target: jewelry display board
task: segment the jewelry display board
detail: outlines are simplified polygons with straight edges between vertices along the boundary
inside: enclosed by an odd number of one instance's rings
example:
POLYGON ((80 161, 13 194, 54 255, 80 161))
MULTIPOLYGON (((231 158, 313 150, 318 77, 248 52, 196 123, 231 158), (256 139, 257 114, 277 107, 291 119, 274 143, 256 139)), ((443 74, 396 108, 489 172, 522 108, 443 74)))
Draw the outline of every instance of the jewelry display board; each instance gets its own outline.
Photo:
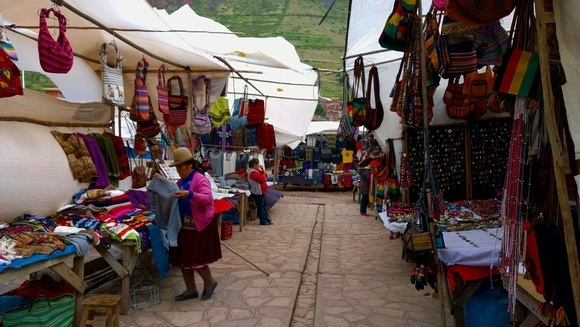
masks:
POLYGON ((486 199, 493 195, 499 190, 503 188, 504 181, 507 165, 509 150, 511 130, 511 119, 498 119, 494 120, 472 121, 469 126, 472 182, 472 199, 486 199))
MULTIPOLYGON (((445 201, 452 201, 468 199, 481 199, 494 198, 497 191, 503 187, 509 149, 511 130, 511 119, 494 119, 490 120, 471 121, 465 124, 430 126, 429 131, 431 160, 437 185, 444 193, 445 201)), ((409 189, 411 203, 416 202, 420 193, 423 182, 425 163, 423 145, 423 130, 407 129, 406 134, 406 146, 412 168, 413 184, 409 189)))
MULTIPOLYGON (((447 125, 443 126, 433 126, 429 127, 430 147, 431 161, 433 165, 433 173, 436 179, 438 187, 444 192, 444 196, 447 201, 451 201, 466 198, 466 159, 465 150, 466 128, 462 125, 447 125)), ((413 183, 410 189, 410 202, 416 202, 420 193, 422 187, 424 176, 424 167, 425 163, 424 159, 423 134, 423 130, 408 129, 406 133, 407 147, 412 168, 413 178, 413 183)))

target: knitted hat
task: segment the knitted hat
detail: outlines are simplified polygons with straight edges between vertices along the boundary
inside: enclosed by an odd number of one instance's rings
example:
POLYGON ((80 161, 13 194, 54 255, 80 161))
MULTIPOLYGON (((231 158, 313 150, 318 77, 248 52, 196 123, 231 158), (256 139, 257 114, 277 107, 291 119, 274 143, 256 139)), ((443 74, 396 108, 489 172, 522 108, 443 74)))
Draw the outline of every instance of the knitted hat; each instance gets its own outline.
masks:
POLYGON ((173 155, 174 159, 173 163, 169 164, 170 168, 177 165, 182 164, 191 160, 195 157, 194 156, 188 148, 184 147, 180 147, 180 148, 175 149, 173 155))

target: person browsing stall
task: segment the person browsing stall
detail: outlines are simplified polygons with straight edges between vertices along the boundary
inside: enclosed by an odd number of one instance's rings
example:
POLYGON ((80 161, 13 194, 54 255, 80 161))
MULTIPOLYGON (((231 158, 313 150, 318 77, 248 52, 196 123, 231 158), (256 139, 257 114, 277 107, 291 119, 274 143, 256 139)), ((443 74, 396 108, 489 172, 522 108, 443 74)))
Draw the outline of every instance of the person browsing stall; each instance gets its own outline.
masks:
POLYGON ((178 199, 178 205, 182 226, 178 235, 177 247, 170 247, 170 260, 171 264, 180 268, 187 289, 182 294, 175 296, 175 301, 181 301, 200 297, 196 287, 194 272, 198 273, 203 281, 203 291, 200 299, 205 300, 211 298, 217 286, 217 281, 215 281, 208 265, 222 258, 217 219, 214 215, 214 202, 210 182, 200 170, 200 164, 188 148, 180 147, 174 151, 174 162, 168 166, 175 166, 181 179, 177 183, 180 190, 175 192, 174 196, 178 199))
POLYGON ((371 179, 371 175, 375 174, 381 163, 375 159, 370 161, 368 166, 363 167, 359 169, 360 182, 359 183, 359 191, 361 195, 360 202, 360 216, 370 216, 367 212, 367 208, 369 204, 370 200, 371 179))
POLYGON ((251 195, 250 196, 254 201, 257 207, 257 214, 260 221, 260 225, 269 225, 273 224, 269 216, 266 208, 265 197, 268 191, 268 187, 266 181, 267 174, 266 173, 264 167, 259 164, 259 160, 256 158, 252 158, 248 163, 248 167, 247 171, 248 181, 250 188, 251 195))

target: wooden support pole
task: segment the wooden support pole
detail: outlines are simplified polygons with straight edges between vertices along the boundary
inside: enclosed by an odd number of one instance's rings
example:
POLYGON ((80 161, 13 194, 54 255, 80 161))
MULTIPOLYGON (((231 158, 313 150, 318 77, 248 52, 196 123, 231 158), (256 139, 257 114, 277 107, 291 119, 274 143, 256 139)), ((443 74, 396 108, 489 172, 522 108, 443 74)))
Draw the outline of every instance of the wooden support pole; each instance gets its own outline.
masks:
POLYGON ((543 0, 535 0, 536 22, 537 33, 538 37, 537 42, 539 51, 540 67, 544 107, 544 118, 551 148, 552 157, 559 208, 561 213, 570 274, 572 291, 574 300, 577 320, 577 324, 580 325, 580 282, 580 264, 578 259, 577 244, 575 234, 575 229, 571 212, 566 185, 562 145, 558 131, 555 113, 555 103, 551 83, 551 76, 549 58, 549 50, 547 42, 546 16, 543 0))

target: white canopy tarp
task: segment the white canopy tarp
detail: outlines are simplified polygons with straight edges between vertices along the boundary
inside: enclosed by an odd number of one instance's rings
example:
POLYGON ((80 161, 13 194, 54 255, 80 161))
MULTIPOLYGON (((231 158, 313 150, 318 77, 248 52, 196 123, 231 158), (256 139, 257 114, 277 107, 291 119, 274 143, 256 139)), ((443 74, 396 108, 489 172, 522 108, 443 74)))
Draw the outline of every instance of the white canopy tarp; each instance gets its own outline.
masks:
POLYGON ((157 11, 174 30, 190 29, 215 31, 223 34, 199 33, 177 33, 190 44, 197 45, 212 55, 225 59, 232 68, 240 72, 249 82, 249 84, 232 73, 228 86, 228 98, 232 107, 234 98, 241 97, 244 91, 245 86, 248 86, 249 98, 265 98, 266 110, 266 122, 274 126, 278 146, 285 145, 300 139, 304 136, 314 114, 318 101, 317 73, 312 67, 302 63, 293 45, 282 37, 260 38, 239 37, 219 23, 197 15, 189 6, 183 6, 169 16, 164 10, 157 11))
MULTIPOLYGON (((134 66, 145 55, 151 66, 147 82, 149 92, 156 108, 157 67, 164 63, 169 67, 166 78, 178 73, 184 80, 185 88, 189 87, 189 79, 203 74, 212 79, 210 103, 215 101, 223 92, 230 75, 230 67, 213 56, 238 57, 229 64, 233 69, 250 71, 264 81, 250 82, 257 88, 249 93, 259 94, 266 100, 267 122, 275 126, 278 145, 293 141, 303 136, 314 113, 318 96, 315 73, 309 66, 301 64, 293 47, 281 38, 242 40, 217 23, 197 15, 186 6, 177 12, 190 15, 189 22, 181 27, 189 32, 177 33, 173 31, 176 20, 172 18, 168 24, 168 14, 153 9, 145 0, 106 0, 95 2, 72 0, 65 2, 74 9, 60 8, 68 22, 67 36, 76 55, 72 69, 66 74, 48 74, 68 101, 58 100, 29 91, 23 96, 0 99, 0 137, 3 141, 0 147, 0 221, 11 221, 15 216, 25 213, 44 215, 53 214, 57 208, 70 201, 71 196, 86 185, 74 180, 62 149, 49 132, 56 129, 62 132, 101 133, 112 118, 112 108, 101 103, 101 90, 99 52, 100 45, 114 40, 123 54, 125 94, 133 94, 134 66), (100 127, 63 127, 58 124, 82 123, 100 127), (186 35, 211 36, 204 42, 187 39, 186 35), (196 30, 196 26, 203 26, 203 30, 196 30), (106 30, 114 30, 115 37, 106 30), (228 46, 220 50, 219 44, 228 46)), ((50 6, 50 2, 33 0, 17 3, 0 0, 0 9, 6 25, 14 24, 15 31, 8 29, 8 35, 20 57, 16 63, 20 69, 44 73, 39 63, 36 38, 39 22, 38 9, 50 6)), ((242 94, 245 83, 237 79, 230 82, 230 105, 234 97, 242 94)), ((52 29, 53 22, 49 19, 48 23, 52 29)))

